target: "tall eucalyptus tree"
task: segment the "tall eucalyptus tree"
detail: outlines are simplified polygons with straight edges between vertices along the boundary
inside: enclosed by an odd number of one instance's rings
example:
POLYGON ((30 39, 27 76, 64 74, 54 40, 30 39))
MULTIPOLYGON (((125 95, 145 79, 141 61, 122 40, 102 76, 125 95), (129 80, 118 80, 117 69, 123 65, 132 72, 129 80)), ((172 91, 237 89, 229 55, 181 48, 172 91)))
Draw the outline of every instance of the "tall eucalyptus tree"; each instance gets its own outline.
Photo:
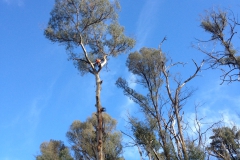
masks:
POLYGON ((74 61, 74 65, 78 68, 82 75, 89 73, 94 75, 96 84, 96 104, 97 112, 96 114, 98 122, 97 135, 97 143, 98 143, 96 151, 97 159, 102 160, 104 159, 103 154, 103 129, 102 113, 104 110, 101 105, 100 98, 101 87, 102 81, 100 77, 100 72, 107 62, 109 57, 117 56, 118 54, 126 52, 134 46, 135 42, 133 39, 124 35, 124 28, 120 26, 117 20, 118 15, 117 13, 120 8, 119 2, 116 0, 112 1, 108 0, 55 0, 55 4, 50 14, 50 19, 44 33, 46 37, 53 42, 57 42, 66 46, 66 49, 69 55, 69 59, 74 61))

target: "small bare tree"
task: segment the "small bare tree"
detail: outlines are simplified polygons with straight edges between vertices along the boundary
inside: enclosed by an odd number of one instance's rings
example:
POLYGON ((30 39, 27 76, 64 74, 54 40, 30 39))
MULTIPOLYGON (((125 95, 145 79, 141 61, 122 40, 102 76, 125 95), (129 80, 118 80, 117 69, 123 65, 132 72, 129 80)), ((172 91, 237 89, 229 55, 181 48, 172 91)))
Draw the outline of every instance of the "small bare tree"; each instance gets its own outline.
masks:
POLYGON ((222 83, 229 82, 240 81, 240 56, 236 46, 234 46, 234 37, 235 39, 239 29, 238 28, 240 24, 231 11, 227 12, 227 11, 220 10, 216 11, 212 10, 213 11, 207 11, 205 16, 203 16, 200 26, 208 33, 212 36, 210 39, 206 41, 198 40, 200 44, 196 47, 207 56, 206 62, 208 62, 210 68, 215 69, 220 69, 223 73, 221 77, 222 83), (211 48, 208 48, 203 45, 207 44, 211 44, 209 43, 213 42, 211 48))
MULTIPOLYGON (((190 77, 183 81, 182 80, 177 78, 178 77, 174 77, 174 80, 176 84, 177 85, 175 89, 171 89, 170 84, 170 79, 169 81, 170 76, 169 71, 169 67, 164 66, 166 65, 162 61, 162 70, 165 80, 168 97, 172 108, 171 109, 170 116, 169 123, 171 124, 169 130, 170 132, 173 136, 175 140, 178 150, 178 158, 182 157, 181 154, 182 153, 185 160, 189 159, 187 151, 187 147, 185 143, 185 141, 183 129, 183 112, 181 113, 182 108, 185 100, 191 96, 192 92, 188 92, 187 94, 183 95, 184 94, 183 87, 190 81, 197 76, 198 72, 200 71, 203 64, 203 61, 199 67, 194 61, 193 61, 196 67, 195 73, 190 76, 190 77), (175 127, 173 123, 174 120, 176 120, 177 126, 177 132, 175 131, 175 127)), ((174 64, 171 64, 171 66, 177 65, 178 63, 174 64)), ((161 49, 159 54, 164 54, 162 53, 161 53, 161 49)))

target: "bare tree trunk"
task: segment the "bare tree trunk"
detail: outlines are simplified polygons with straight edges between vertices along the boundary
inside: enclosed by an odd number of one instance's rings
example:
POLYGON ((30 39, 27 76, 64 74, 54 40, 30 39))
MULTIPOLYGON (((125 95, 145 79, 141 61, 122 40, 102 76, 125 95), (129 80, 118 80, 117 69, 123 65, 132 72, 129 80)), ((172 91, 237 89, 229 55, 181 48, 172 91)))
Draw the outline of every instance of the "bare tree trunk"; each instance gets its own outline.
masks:
POLYGON ((162 129, 158 110, 155 106, 155 109, 157 117, 157 121, 159 130, 158 133, 159 131, 159 136, 161 137, 163 145, 163 149, 165 157, 167 160, 171 160, 170 151, 168 145, 166 141, 166 134, 163 132, 166 132, 162 129))
MULTIPOLYGON (((178 102, 174 102, 177 104, 174 104, 174 108, 177 122, 177 124, 179 132, 182 149, 184 157, 185 160, 188 160, 187 148, 186 147, 185 140, 183 136, 183 134, 181 122, 181 117, 179 115, 179 111, 178 106, 179 108, 178 102)), ((176 97, 175 97, 176 99, 174 100, 178 101, 178 95, 179 97, 178 93, 176 93, 176 97)))
POLYGON ((150 152, 148 152, 148 156, 149 160, 152 160, 152 157, 150 152))
POLYGON ((178 131, 180 133, 178 133, 180 137, 179 138, 182 149, 183 154, 184 158, 184 160, 188 160, 188 156, 187 149, 184 138, 183 134, 182 125, 182 119, 179 114, 179 95, 181 90, 187 82, 191 81, 197 75, 201 68, 204 62, 204 61, 202 62, 200 66, 199 66, 193 61, 196 67, 196 70, 194 74, 192 75, 182 83, 178 82, 178 86, 175 91, 175 95, 173 97, 172 92, 170 88, 169 77, 169 76, 168 72, 165 66, 164 62, 162 62, 162 66, 164 77, 165 75, 166 85, 168 96, 171 102, 174 109, 174 114, 176 118, 178 131))
POLYGON ((97 157, 97 160, 104 160, 103 151, 103 122, 102 111, 102 107, 100 101, 101 82, 101 80, 99 74, 100 73, 95 73, 96 85, 96 101, 97 115, 96 113, 97 119, 97 125, 98 123, 97 130, 97 155, 96 153, 97 157))

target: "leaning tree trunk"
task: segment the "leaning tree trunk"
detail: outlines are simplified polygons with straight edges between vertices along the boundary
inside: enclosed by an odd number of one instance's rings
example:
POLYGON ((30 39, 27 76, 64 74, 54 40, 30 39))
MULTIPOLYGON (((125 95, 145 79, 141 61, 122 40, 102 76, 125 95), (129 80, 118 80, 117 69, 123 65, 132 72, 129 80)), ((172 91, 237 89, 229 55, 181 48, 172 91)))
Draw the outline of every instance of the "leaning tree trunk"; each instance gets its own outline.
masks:
POLYGON ((100 101, 101 82, 101 80, 99 74, 100 73, 95 73, 96 85, 96 101, 97 115, 96 113, 97 119, 97 155, 96 153, 97 157, 97 160, 104 160, 103 151, 103 122, 102 111, 103 113, 102 107, 100 101))
POLYGON ((179 95, 177 90, 176 94, 175 103, 173 107, 174 107, 176 119, 177 120, 177 124, 180 138, 180 142, 182 147, 182 151, 184 156, 184 160, 188 160, 189 158, 188 159, 187 148, 185 142, 184 135, 183 137, 183 132, 181 122, 181 117, 179 115, 179 111, 178 107, 179 109, 178 99, 179 95))

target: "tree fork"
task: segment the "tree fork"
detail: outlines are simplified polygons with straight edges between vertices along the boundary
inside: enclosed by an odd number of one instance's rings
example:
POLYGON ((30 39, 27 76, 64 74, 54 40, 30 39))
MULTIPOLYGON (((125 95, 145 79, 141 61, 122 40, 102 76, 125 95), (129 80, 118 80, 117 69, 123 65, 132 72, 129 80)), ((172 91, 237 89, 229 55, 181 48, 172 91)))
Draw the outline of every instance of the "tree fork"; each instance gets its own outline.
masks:
POLYGON ((161 126, 161 124, 159 114, 157 107, 156 108, 157 104, 155 107, 155 110, 157 114, 156 113, 157 119, 157 120, 159 131, 159 135, 162 139, 163 145, 163 149, 164 155, 165 155, 167 160, 171 160, 169 149, 167 145, 166 138, 165 132, 164 134, 161 126))

